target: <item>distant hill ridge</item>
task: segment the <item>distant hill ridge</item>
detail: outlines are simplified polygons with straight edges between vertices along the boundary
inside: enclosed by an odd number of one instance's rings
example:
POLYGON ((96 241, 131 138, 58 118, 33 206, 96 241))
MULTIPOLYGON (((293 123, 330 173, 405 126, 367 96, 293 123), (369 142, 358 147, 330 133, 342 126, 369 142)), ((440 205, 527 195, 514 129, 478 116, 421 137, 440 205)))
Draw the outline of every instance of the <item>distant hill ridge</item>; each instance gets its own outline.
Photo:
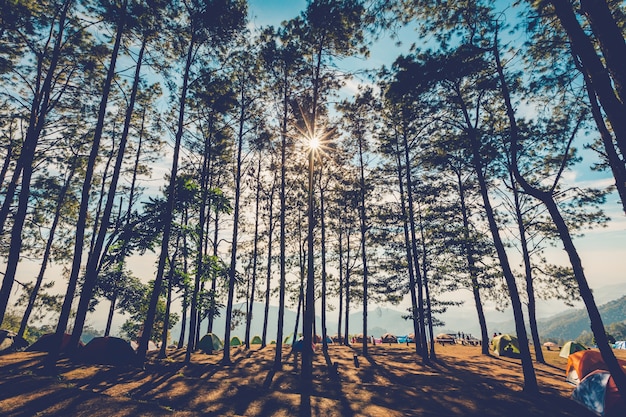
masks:
MULTIPOLYGON (((586 309, 578 309, 573 311, 563 313, 544 319, 538 321, 538 327, 540 335, 545 338, 550 338, 566 340, 572 340, 577 338, 585 331, 590 331, 590 327, 589 318, 586 309)), ((599 310, 605 327, 614 323, 618 323, 626 321, 626 295, 620 298, 599 306, 599 310)))

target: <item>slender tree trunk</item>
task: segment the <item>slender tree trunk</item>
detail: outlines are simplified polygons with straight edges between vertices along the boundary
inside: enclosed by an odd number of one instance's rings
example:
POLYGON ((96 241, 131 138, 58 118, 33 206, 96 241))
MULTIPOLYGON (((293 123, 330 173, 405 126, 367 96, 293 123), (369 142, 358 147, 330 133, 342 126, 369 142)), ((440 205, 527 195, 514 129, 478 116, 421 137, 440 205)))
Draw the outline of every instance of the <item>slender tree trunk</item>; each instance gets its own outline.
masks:
POLYGON ((555 225, 570 261, 578 284, 581 297, 585 304, 590 320, 590 325, 602 357, 606 364, 620 393, 626 393, 626 374, 618 362, 612 349, 609 344, 601 316, 594 299, 593 294, 588 284, 581 261, 570 234, 567 224, 561 215, 560 211, 552 195, 552 190, 545 192, 532 187, 519 172, 517 155, 518 151, 518 128, 514 110, 511 101, 508 85, 504 76, 504 70, 501 64, 496 32, 494 47, 494 55, 500 83, 500 87, 504 101, 510 125, 510 133, 511 145, 510 150, 513 170, 515 178, 525 191, 542 202, 546 206, 555 225))
POLYGON ((578 61, 576 61, 580 71, 584 75, 585 86, 589 100, 593 117, 601 137, 602 142, 604 146, 605 152, 604 156, 609 164, 615 180, 615 185, 619 195, 624 213, 626 214, 626 166, 620 156, 616 151, 612 134, 606 125, 595 93, 592 88, 591 83, 587 75, 582 69, 578 61))
POLYGON ((349 335, 349 323, 351 288, 350 276, 351 270, 349 263, 350 259, 350 234, 347 230, 346 237, 346 264, 345 287, 345 324, 344 337, 346 346, 350 346, 349 335))
MULTIPOLYGON (((91 151, 89 157, 81 197, 81 202, 76 229, 76 236, 72 266, 67 290, 55 334, 56 341, 46 360, 46 368, 50 370, 54 369, 59 353, 61 339, 66 329, 68 322, 81 268, 82 255, 84 248, 84 235, 87 219, 91 186, 94 171, 99 151, 100 141, 103 131, 107 105, 112 83, 115 73, 115 68, 122 37, 125 27, 126 1, 122 6, 122 16, 117 28, 116 35, 108 70, 102 93, 91 151)), ((79 330, 75 323, 71 343, 71 349, 76 349, 80 340, 80 334, 82 330, 82 323, 79 323, 79 330)))
MULTIPOLYGON (((110 223, 110 219, 113 208, 117 186, 121 172, 130 129, 133 111, 140 82, 140 75, 142 60, 146 45, 145 40, 141 46, 138 56, 129 104, 125 117, 124 125, 114 169, 110 184, 106 203, 100 226, 95 244, 88 259, 83 286, 79 302, 72 334, 72 345, 78 346, 78 345, 92 296, 97 283, 100 260, 104 243, 110 223)), ((102 132, 97 129, 94 135, 98 136, 98 142, 102 132)), ((120 33, 124 30, 123 20, 120 26, 120 33)), ((103 128, 104 119, 100 128, 103 128)))
POLYGON ((476 263, 474 251, 471 243, 469 213, 465 199, 465 188, 462 179, 460 170, 455 170, 458 185, 462 218, 463 218, 464 248, 472 290, 475 305, 481 332, 481 350, 483 355, 489 355, 489 338, 486 320, 480 293, 480 284, 478 280, 478 270, 475 264, 476 263))
POLYGON ((434 338, 434 334, 432 322, 430 292, 428 282, 428 270, 427 253, 426 240, 424 230, 423 220, 421 208, 418 203, 418 217, 420 233, 420 237, 422 248, 422 274, 424 291, 424 295, 426 303, 425 319, 428 329, 430 341, 430 346, 425 345, 424 344, 423 350, 426 354, 428 351, 429 346, 430 348, 430 358, 435 360, 436 356, 434 347, 435 345, 434 338))
MULTIPOLYGON (((245 90, 242 86, 241 91, 240 116, 238 138, 238 147, 236 159, 235 190, 235 197, 233 223, 231 255, 231 262, 229 270, 229 278, 228 291, 225 320, 226 320, 224 341, 230 341, 232 312, 233 308, 233 302, 235 290, 238 241, 241 185, 241 170, 243 149, 245 117, 247 108, 247 99, 245 95, 245 90)), ((230 353, 230 343, 225 343, 223 354, 222 363, 226 365, 231 364, 230 353)))
MULTIPOLYGON (((73 0, 66 0, 61 9, 59 15, 58 29, 50 62, 46 76, 33 101, 26 137, 22 146, 16 165, 13 177, 6 190, 4 203, 0 212, 0 235, 2 235, 11 204, 16 190, 20 172, 22 176, 21 187, 18 200, 18 207, 13 219, 13 226, 11 232, 11 243, 7 260, 7 264, 0 292, 0 324, 4 318, 20 257, 22 245, 22 232, 27 213, 30 196, 30 189, 35 152, 40 134, 44 127, 50 105, 52 85, 60 56, 68 10, 72 4, 73 0)), ((38 62, 38 75, 42 74, 43 57, 38 62)), ((38 83, 41 77, 37 77, 38 83)))
POLYGON ((626 69, 624 63, 624 57, 626 57, 626 43, 624 38, 623 29, 619 27, 608 6, 607 1, 587 0, 580 0, 581 8, 591 25, 592 30, 598 42, 608 70, 610 74, 618 96, 623 104, 626 100, 625 90, 626 86, 626 69))
MULTIPOLYGON (((161 290, 166 262, 168 257, 169 243, 176 198, 176 182, 178 174, 179 157, 184 127, 185 107, 192 61, 194 56, 195 40, 192 35, 188 49, 186 61, 183 73, 183 81, 180 99, 178 117, 170 179, 168 186, 167 205, 166 213, 164 215, 164 227, 161 245, 161 251, 157 268, 157 274, 155 278, 153 291, 151 295, 149 306, 144 324, 144 330, 137 350, 138 362, 143 365, 155 319, 157 306, 161 290)), ((184 362, 189 362, 190 355, 189 346, 184 362)), ((190 326, 191 330, 196 326, 190 326)))
POLYGON ((369 280, 367 264, 366 241, 367 219, 365 206, 366 202, 365 177, 365 172, 363 154, 363 137, 357 138, 359 152, 360 186, 360 199, 359 212, 360 222, 361 244, 361 252, 363 272, 363 345, 362 352, 364 356, 368 356, 368 340, 369 340, 367 327, 368 303, 368 278, 369 280))
POLYGON ((288 132, 287 130, 289 102, 287 74, 285 73, 283 80, 283 110, 281 132, 281 174, 280 197, 280 221, 280 266, 279 299, 278 323, 274 364, 274 369, 278 370, 282 369, 282 348, 284 321, 286 280, 286 202, 286 161, 287 139, 288 132))
POLYGON ((305 280, 305 259, 307 255, 304 248, 302 237, 302 224, 301 220, 300 213, 298 213, 298 232, 299 252, 299 259, 300 281, 298 297, 298 302, 296 312, 296 317, 293 334, 292 347, 294 342, 298 340, 298 328, 300 324, 300 318, 303 311, 305 280))
POLYGON ((324 197, 324 188, 321 184, 321 178, 320 180, 320 211, 321 233, 321 247, 322 277, 321 300, 321 310, 322 342, 323 350, 327 351, 328 347, 327 338, 327 317, 326 313, 327 307, 327 283, 326 260, 326 231, 324 197))
POLYGON ((262 347, 265 347, 267 343, 267 331, 269 316, 269 310, 271 290, 271 280, 272 274, 271 270, 272 262, 272 249, 273 239, 274 221, 273 204, 274 200, 275 180, 272 184, 272 188, 269 197, 269 218, 268 241, 268 254, 266 278, 265 299, 264 316, 262 336, 262 347))
POLYGON ((52 250, 56 230, 61 218, 61 212, 72 180, 73 180, 76 168, 78 164, 78 159, 77 157, 72 160, 67 177, 57 199, 54 217, 52 224, 50 228, 39 272, 36 279, 35 284, 30 294, 27 306, 23 315, 19 330, 18 331, 18 336, 23 337, 37 297, 43 281, 52 250))
POLYGON ((415 280, 415 284, 417 296, 418 309, 412 312, 413 318, 418 324, 418 330, 415 334, 416 353, 422 357, 423 364, 429 359, 424 349, 426 342, 424 314, 423 285, 417 245, 414 204, 413 197, 413 182, 408 139, 404 133, 402 136, 405 159, 404 163, 406 174, 407 202, 411 251, 412 255, 409 260, 414 262, 415 280))
POLYGON ((536 314, 536 304, 531 261, 526 234, 526 229, 524 219, 522 213, 519 193, 512 169, 509 172, 514 200, 516 219, 520 236, 520 244, 522 251, 522 255, 525 271, 526 290, 528 298, 528 310, 529 324, 535 352, 535 360, 540 363, 546 363, 543 356, 542 347, 539 335, 536 314))
POLYGON ((186 331, 187 314, 188 308, 188 303, 189 305, 188 299, 187 290, 182 290, 184 291, 182 304, 181 327, 177 348, 180 349, 184 346, 185 335, 186 331))
MULTIPOLYGON (((4 188, 4 184, 7 173, 10 165, 13 160, 14 144, 13 133, 13 119, 9 123, 9 128, 7 134, 8 139, 8 143, 6 147, 6 155, 5 155, 2 167, 0 170, 0 189, 4 188)), ((5 199, 4 203, 9 204, 5 195, 5 199)))
MULTIPOLYGON (((199 211, 198 234, 196 248, 196 273, 194 279, 194 285, 191 297, 192 301, 191 303, 190 316, 192 317, 190 327, 190 332, 186 357, 190 358, 190 354, 195 348, 199 340, 201 331, 200 329, 201 317, 197 301, 199 296, 205 269, 204 262, 203 250, 205 239, 205 234, 206 211, 208 195, 208 172, 210 157, 210 135, 204 140, 204 147, 200 183, 201 191, 201 195, 199 211)), ((185 249, 185 257, 187 252, 185 249)))
POLYGON ((342 223, 338 227, 338 248, 339 266, 338 270, 339 274, 338 303, 339 301, 338 314, 338 320, 337 335, 339 339, 337 343, 345 344, 345 340, 342 340, 342 325, 343 303, 344 284, 343 257, 343 231, 344 229, 342 223))
MULTIPOLYGON (((419 326, 419 322, 417 318, 418 307, 417 288, 415 274, 415 266, 410 235, 409 220, 409 213, 407 213, 407 194, 404 189, 404 184, 403 167, 401 157, 401 151, 397 147, 396 152, 397 157, 398 181, 400 196, 401 211, 403 223, 404 236, 409 277, 409 292, 411 300, 411 309, 412 323, 415 340, 416 352, 420 356, 419 344, 416 339, 420 333, 419 326)), ((408 141, 403 134, 403 145, 406 164, 406 160, 408 141)), ((405 167, 405 171, 408 175, 407 167, 405 167)), ((407 175, 407 180, 411 179, 407 175)))
POLYGON ((478 148, 477 140, 472 133, 474 168, 477 175, 486 215, 489 223, 489 227, 492 235, 504 277, 506 281, 508 289, 514 316, 516 332, 519 343, 520 353, 524 378, 524 391, 533 395, 538 393, 538 388, 529 348, 528 339, 525 326, 521 302, 514 275, 510 266, 504 245, 499 234, 499 230, 495 220, 495 216, 489 199, 487 186, 483 173, 483 169, 478 148))
POLYGON ((110 300, 109 312, 108 313, 106 325, 104 335, 105 337, 110 335, 110 333, 112 326, 112 322, 116 305, 117 297, 118 297, 118 293, 116 290, 110 300))
MULTIPOLYGON (((615 93, 614 83, 621 80, 612 80, 596 51, 593 44, 579 23, 574 12, 573 7, 569 0, 550 0, 550 1, 561 24, 567 33, 570 41, 570 46, 575 56, 579 58, 585 71, 609 121, 615 134, 615 138, 622 155, 626 155, 626 130, 625 105, 615 93)), ((619 60, 623 72, 623 55, 615 54, 610 55, 611 59, 619 60)))
MULTIPOLYGON (((249 308, 247 312, 245 335, 246 341, 249 341, 250 335, 251 322, 253 317, 253 311, 256 287, 257 266, 258 246, 258 236, 260 211, 261 173, 261 155, 259 154, 257 169, 257 179, 256 177, 257 187, 255 201, 255 218, 253 251, 252 268, 252 280, 249 300, 250 300, 249 308)), ((247 345, 248 349, 249 345, 247 345)))
MULTIPOLYGON (((211 311, 209 312, 207 333, 212 333, 213 329, 215 310, 217 301, 216 297, 217 289, 217 279, 218 277, 216 273, 212 273, 212 277, 210 295, 210 301, 211 311)), ((218 242, 219 232, 219 210, 215 210, 214 225, 213 250, 213 255, 217 260, 219 246, 218 242)))
MULTIPOLYGON (((177 249, 170 261, 168 277, 167 278, 167 288, 166 303, 165 314, 163 324, 163 329, 161 337, 161 345, 158 356, 159 359, 163 359, 167 356, 166 352, 168 340, 170 317, 172 298, 172 281, 174 276, 176 265, 177 249)), ((176 246, 178 248, 179 237, 177 237, 177 241, 176 246)))

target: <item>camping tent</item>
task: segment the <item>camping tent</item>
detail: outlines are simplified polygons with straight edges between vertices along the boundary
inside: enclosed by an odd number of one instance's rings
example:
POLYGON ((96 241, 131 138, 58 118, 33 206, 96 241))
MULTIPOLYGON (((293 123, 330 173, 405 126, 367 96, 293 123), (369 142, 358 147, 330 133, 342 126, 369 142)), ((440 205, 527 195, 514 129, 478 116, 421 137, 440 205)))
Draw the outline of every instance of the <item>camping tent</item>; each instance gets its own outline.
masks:
POLYGON ((572 394, 573 399, 586 407, 591 411, 600 416, 608 414, 619 416, 626 415, 626 403, 619 393, 612 377, 609 372, 602 370, 595 370, 583 378, 580 383, 574 390, 572 394))
POLYGON ((397 343, 398 341, 397 337, 389 333, 386 333, 382 335, 381 339, 383 343, 389 343, 389 344, 393 343, 397 343))
POLYGON ((564 358, 568 358, 569 355, 576 352, 584 350, 587 350, 587 347, 577 342, 573 341, 567 341, 563 346, 559 354, 559 356, 564 358))
POLYGON ((614 346, 614 349, 626 349, 626 341, 617 341, 614 346))
POLYGON ((455 338, 452 334, 441 333, 436 336, 434 341, 443 345, 446 343, 450 344, 454 344, 455 342, 455 338))
POLYGON ((0 330, 0 354, 15 352, 24 348, 28 346, 28 342, 21 337, 17 336, 16 333, 9 330, 4 330, 0 330))
MULTIPOLYGON (((595 370, 609 370, 598 350, 582 350, 574 353, 568 356, 568 360, 566 368, 566 381, 576 385, 588 374, 595 370)), ((619 364, 626 367, 626 360, 618 359, 619 364)))
MULTIPOLYGON (((26 351, 50 352, 54 344, 54 333, 50 333, 41 336, 41 337, 27 348, 26 347, 26 351)), ((65 333, 62 337, 59 353, 65 353, 68 349, 71 338, 70 334, 65 333)), ((85 345, 81 342, 79 342, 79 347, 83 347, 85 345)))
POLYGON ((292 333, 290 334, 284 338, 283 343, 285 345, 293 345, 294 341, 294 334, 292 333))
POLYGON ((205 353, 211 353, 214 351, 218 351, 223 349, 224 345, 218 336, 213 333, 208 333, 202 337, 197 346, 197 348, 201 350, 205 353))
POLYGON ((132 364, 136 357, 135 352, 129 342, 117 337, 106 336, 104 337, 95 337, 86 345, 81 349, 77 356, 77 361, 95 364, 116 365, 125 365, 132 364))
POLYGON ((238 346, 242 345, 242 343, 239 337, 237 336, 235 336, 231 338, 230 342, 230 346, 238 346))
MULTIPOLYGON (((152 351, 159 350, 159 348, 155 343, 154 341, 150 340, 148 342, 148 346, 147 350, 148 352, 152 351)), ((139 345, 137 341, 131 341, 130 344, 134 351, 135 350, 136 351, 139 345)))
POLYGON ((519 343, 517 337, 507 334, 503 334, 497 336, 493 338, 491 342, 491 346, 493 351, 496 356, 502 356, 515 358, 519 358, 520 354, 519 343))
POLYGON ((257 336, 254 336, 250 342, 252 344, 262 344, 262 340, 260 336, 256 335, 257 336))

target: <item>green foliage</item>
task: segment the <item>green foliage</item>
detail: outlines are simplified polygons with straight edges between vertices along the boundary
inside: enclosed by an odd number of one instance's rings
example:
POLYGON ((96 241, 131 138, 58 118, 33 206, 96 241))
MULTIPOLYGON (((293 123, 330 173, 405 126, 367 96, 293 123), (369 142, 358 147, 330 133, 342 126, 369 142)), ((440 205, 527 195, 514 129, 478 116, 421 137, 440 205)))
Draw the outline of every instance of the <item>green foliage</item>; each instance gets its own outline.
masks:
MULTIPOLYGON (((55 294, 45 291, 53 288, 55 283, 51 281, 42 285, 37 295, 29 321, 34 322, 41 322, 50 317, 60 313, 64 296, 60 294, 55 294)), ((15 306, 26 306, 34 287, 34 283, 26 283, 21 286, 23 290, 20 294, 15 303, 15 306)))
MULTIPOLYGON (((141 296, 135 299, 131 310, 129 307, 130 318, 125 321, 120 330, 121 336, 130 340, 136 340, 140 337, 148 309, 152 292, 152 284, 143 288, 141 296)), ((163 333, 163 328, 166 311, 166 304, 164 298, 160 297, 158 301, 157 306, 154 323, 151 334, 151 340, 157 343, 160 341, 163 333)), ((179 321, 179 315, 174 313, 170 313, 168 331, 179 321)))

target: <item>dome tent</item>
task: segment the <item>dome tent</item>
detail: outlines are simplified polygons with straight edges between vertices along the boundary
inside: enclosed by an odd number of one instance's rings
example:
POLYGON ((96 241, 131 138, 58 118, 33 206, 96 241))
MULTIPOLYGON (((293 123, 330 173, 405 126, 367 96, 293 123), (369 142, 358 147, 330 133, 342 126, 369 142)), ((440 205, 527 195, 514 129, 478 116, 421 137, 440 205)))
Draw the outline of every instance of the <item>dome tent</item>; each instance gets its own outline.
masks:
POLYGON ((620 394, 610 373, 604 370, 595 370, 583 378, 580 383, 574 390, 572 394, 573 399, 599 416, 611 415, 618 416, 626 415, 626 403, 620 394))
POLYGON ((515 358, 519 358, 520 354, 519 343, 517 337, 507 334, 503 334, 497 336, 492 339, 491 346, 493 351, 496 356, 501 356, 515 358))
POLYGON ((569 355, 579 351, 587 350, 587 347, 577 342, 573 341, 567 341, 563 346, 560 351, 559 356, 567 359, 569 355))
POLYGON ((208 333, 202 337, 197 346, 197 348, 205 353, 211 353, 214 351, 218 351, 224 349, 224 344, 218 336, 213 333, 208 333))
POLYGON ((129 342, 117 337, 105 336, 103 337, 95 337, 86 345, 81 349, 77 355, 77 361, 85 363, 111 365, 130 365, 136 360, 136 354, 129 342))

